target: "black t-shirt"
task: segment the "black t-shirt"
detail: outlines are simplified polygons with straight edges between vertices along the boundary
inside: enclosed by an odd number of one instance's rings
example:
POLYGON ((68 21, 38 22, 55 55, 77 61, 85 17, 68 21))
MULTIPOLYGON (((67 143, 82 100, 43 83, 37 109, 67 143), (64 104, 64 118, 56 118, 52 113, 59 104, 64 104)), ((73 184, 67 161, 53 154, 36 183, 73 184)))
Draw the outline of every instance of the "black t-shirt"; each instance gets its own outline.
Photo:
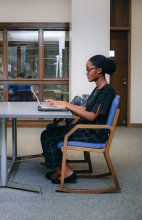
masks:
POLYGON ((107 84, 100 89, 95 88, 89 97, 86 104, 86 111, 92 112, 96 113, 99 106, 99 114, 97 118, 93 121, 91 121, 91 122, 83 118, 80 118, 78 122, 79 123, 96 124, 106 124, 106 123, 108 116, 110 110, 111 104, 115 96, 115 92, 111 85, 109 84, 107 84))

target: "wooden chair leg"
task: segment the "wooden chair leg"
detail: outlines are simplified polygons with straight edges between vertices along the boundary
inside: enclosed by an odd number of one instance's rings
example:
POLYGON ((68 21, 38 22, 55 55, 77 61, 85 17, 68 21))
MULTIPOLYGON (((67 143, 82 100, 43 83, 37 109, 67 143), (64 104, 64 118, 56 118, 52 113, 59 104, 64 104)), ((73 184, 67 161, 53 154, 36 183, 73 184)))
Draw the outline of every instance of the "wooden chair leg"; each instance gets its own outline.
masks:
POLYGON ((93 171, 92 164, 90 154, 90 152, 88 152, 84 151, 84 157, 86 162, 88 163, 89 171, 91 174, 93 171))
POLYGON ((118 180, 118 179, 113 166, 110 158, 109 154, 104 153, 104 156, 107 164, 110 171, 110 175, 111 173, 115 186, 115 188, 118 192, 120 190, 120 186, 118 180))
POLYGON ((66 165, 67 153, 67 149, 64 149, 63 152, 62 164, 61 171, 61 183, 60 184, 61 188, 64 188, 64 183, 65 173, 66 165))
POLYGON ((90 154, 90 152, 83 152, 84 154, 84 159, 78 160, 67 160, 68 163, 84 163, 88 164, 88 169, 74 169, 75 172, 80 173, 92 173, 93 171, 91 159, 90 154))
POLYGON ((110 158, 109 154, 105 154, 104 152, 104 155, 106 162, 108 166, 109 172, 107 173, 95 175, 86 175, 83 177, 89 178, 87 177, 95 178, 111 175, 114 183, 114 187, 102 188, 92 189, 88 189, 72 188, 67 188, 63 185, 65 184, 60 184, 60 186, 56 188, 57 193, 58 192, 75 193, 93 194, 108 193, 116 193, 120 191, 120 186, 114 169, 110 158))

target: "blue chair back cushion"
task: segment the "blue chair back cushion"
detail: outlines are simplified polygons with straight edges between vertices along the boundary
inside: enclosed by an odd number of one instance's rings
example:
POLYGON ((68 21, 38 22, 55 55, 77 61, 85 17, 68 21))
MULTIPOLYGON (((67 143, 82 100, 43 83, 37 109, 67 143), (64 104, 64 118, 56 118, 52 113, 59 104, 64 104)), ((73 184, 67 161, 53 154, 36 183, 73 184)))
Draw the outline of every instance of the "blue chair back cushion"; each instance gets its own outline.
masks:
MULTIPOLYGON (((68 146, 84 147, 88 148, 101 149, 102 149, 106 147, 106 143, 91 143, 87 142, 73 141, 68 141, 68 146)), ((116 112, 119 104, 120 98, 120 96, 116 95, 112 103, 109 114, 107 121, 107 123, 106 124, 110 126, 112 125, 114 118, 116 112)), ((57 143, 57 148, 60 149, 63 147, 64 143, 63 141, 57 143)), ((106 130, 107 134, 109 131, 106 130)))
POLYGON ((108 117, 107 122, 106 124, 111 126, 113 122, 115 114, 117 110, 119 104, 120 98, 120 96, 116 95, 112 103, 108 117))

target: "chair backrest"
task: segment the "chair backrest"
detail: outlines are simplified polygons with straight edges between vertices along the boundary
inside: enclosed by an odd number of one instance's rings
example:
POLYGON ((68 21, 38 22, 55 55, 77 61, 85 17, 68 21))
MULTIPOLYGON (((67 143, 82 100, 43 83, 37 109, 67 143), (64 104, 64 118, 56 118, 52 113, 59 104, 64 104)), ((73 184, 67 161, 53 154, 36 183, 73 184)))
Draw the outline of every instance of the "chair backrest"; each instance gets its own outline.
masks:
POLYGON ((116 95, 112 103, 109 114, 107 121, 107 123, 106 124, 111 126, 113 122, 116 111, 117 111, 120 100, 120 96, 118 95, 116 95))

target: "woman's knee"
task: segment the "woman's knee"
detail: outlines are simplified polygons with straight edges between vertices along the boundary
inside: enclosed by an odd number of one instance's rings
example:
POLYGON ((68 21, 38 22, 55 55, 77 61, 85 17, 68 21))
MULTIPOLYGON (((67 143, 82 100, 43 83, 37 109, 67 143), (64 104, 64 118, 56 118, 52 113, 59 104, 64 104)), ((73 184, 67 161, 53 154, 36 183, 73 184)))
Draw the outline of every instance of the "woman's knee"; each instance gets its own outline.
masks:
POLYGON ((41 134, 40 138, 41 140, 45 139, 47 131, 45 129, 41 134))
POLYGON ((55 129, 56 125, 57 124, 51 123, 49 123, 46 128, 46 130, 48 130, 55 129))
POLYGON ((41 133, 41 139, 46 138, 49 136, 49 137, 53 135, 55 129, 55 125, 52 123, 50 124, 48 124, 46 129, 41 133))

